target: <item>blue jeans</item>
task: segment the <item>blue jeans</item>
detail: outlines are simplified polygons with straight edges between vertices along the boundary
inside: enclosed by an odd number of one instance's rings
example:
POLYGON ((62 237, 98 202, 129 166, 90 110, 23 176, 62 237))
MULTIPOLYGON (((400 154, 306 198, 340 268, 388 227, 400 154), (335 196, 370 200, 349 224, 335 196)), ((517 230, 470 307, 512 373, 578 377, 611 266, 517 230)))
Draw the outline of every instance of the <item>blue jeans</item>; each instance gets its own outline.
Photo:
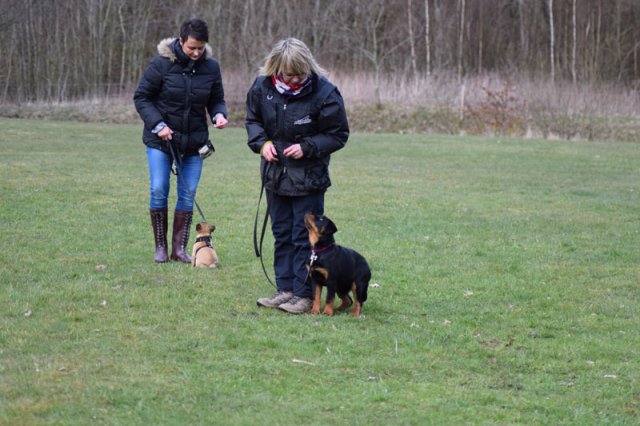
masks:
POLYGON ((319 215, 324 213, 324 192, 316 193, 306 196, 294 197, 280 196, 269 192, 268 196, 271 225, 274 238, 274 269, 277 287, 281 291, 292 291, 296 297, 312 298, 311 282, 306 280, 307 276, 306 262, 310 255, 311 250, 307 231, 304 224, 304 215, 309 212, 319 215))
MULTIPOLYGON (((171 174, 172 156, 154 148, 147 147, 146 150, 148 162, 150 179, 150 208, 156 209, 167 208, 171 174)), ((178 193, 175 210, 188 211, 193 211, 194 199, 201 174, 203 161, 198 155, 182 157, 181 173, 178 176, 178 193)))

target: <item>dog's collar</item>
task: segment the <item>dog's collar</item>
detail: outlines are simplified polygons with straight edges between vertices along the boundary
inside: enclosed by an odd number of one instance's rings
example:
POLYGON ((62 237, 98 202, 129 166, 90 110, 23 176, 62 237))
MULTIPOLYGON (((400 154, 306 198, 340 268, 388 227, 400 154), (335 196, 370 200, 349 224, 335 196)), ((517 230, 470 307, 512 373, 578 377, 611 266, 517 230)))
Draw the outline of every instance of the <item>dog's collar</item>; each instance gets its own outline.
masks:
POLYGON ((212 244, 211 243, 211 236, 202 236, 204 237, 199 237, 196 239, 196 243, 203 242, 205 242, 205 245, 197 248, 195 253, 197 256, 197 254, 201 249, 206 248, 213 248, 212 244))
POLYGON ((312 255, 315 255, 326 251, 330 249, 335 246, 335 243, 333 243, 326 246, 317 248, 312 248, 312 255))
POLYGON ((322 247, 316 248, 314 247, 312 248, 309 260, 309 266, 311 267, 318 258, 318 254, 322 253, 330 249, 335 246, 335 242, 330 244, 322 247))
POLYGON ((211 242, 211 236, 201 236, 203 237, 199 237, 196 239, 196 243, 199 242, 206 242, 209 246, 211 242))

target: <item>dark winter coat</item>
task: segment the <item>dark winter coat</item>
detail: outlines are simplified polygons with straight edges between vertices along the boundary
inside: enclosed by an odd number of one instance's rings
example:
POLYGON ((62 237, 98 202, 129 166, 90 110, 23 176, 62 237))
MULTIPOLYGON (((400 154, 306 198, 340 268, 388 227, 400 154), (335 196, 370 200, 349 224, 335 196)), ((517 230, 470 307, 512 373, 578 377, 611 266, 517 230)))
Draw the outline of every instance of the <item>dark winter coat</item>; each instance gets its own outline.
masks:
POLYGON ((345 109, 342 97, 337 88, 325 78, 313 75, 312 83, 296 96, 281 95, 273 85, 270 77, 261 76, 256 79, 248 93, 246 103, 247 112, 245 125, 248 133, 248 145, 255 153, 259 153, 267 141, 273 141, 279 155, 279 161, 268 164, 262 157, 261 168, 265 187, 282 196, 301 196, 325 190, 331 185, 329 170, 330 154, 342 148, 348 140, 349 128, 345 109), (300 143, 304 153, 303 158, 297 160, 285 157, 282 153, 289 145, 300 143), (271 181, 275 176, 275 183, 271 181))
POLYGON ((134 95, 135 107, 144 122, 143 141, 147 146, 163 150, 168 153, 168 145, 151 131, 163 120, 174 133, 172 143, 179 147, 180 153, 193 156, 209 140, 207 112, 211 118, 220 113, 227 117, 227 112, 219 63, 211 58, 212 48, 207 44, 203 55, 194 62, 184 54, 177 38, 169 38, 161 41, 158 45, 158 54, 146 69, 134 95))

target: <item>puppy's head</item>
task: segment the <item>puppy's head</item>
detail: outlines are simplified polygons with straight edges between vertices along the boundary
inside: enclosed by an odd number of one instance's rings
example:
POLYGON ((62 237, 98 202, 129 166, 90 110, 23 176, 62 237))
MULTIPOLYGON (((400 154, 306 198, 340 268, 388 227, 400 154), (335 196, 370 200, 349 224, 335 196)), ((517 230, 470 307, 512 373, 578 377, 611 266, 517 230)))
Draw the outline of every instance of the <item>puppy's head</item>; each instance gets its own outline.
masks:
POLYGON ((307 213, 305 216, 305 226, 308 231, 310 244, 315 247, 318 243, 324 240, 333 240, 333 234, 337 232, 338 230, 335 224, 328 217, 321 215, 316 216, 312 213, 307 213))
POLYGON ((200 236, 208 236, 212 234, 215 231, 216 227, 205 222, 201 222, 196 225, 196 233, 200 236))

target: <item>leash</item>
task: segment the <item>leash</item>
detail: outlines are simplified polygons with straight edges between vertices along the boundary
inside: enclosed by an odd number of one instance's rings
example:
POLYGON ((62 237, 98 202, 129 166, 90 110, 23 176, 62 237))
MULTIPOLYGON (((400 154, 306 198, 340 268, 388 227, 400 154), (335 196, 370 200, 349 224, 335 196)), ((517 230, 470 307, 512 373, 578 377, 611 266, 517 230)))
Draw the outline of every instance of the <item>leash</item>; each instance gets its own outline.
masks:
MULTIPOLYGON (((254 249, 256 256, 260 258, 261 266, 264 274, 267 280, 273 287, 277 289, 277 285, 273 282, 269 276, 264 263, 263 250, 263 244, 266 231, 267 222, 269 218, 270 205, 269 200, 269 192, 265 191, 265 186, 266 178, 270 169, 272 169, 271 184, 271 194, 274 194, 276 179, 276 175, 277 167, 267 161, 261 177, 262 183, 254 222, 253 239, 254 249), (266 199, 267 203, 267 206, 262 224, 259 242, 257 235, 260 205, 265 192, 267 193, 266 199)), ((312 248, 309 259, 309 262, 307 274, 304 280, 305 284, 309 280, 311 272, 311 267, 318 258, 317 254, 322 252, 334 246, 332 243, 331 245, 318 250, 312 248)))
POLYGON ((181 178, 182 173, 182 165, 181 158, 175 151, 175 146, 170 142, 168 142, 169 149, 176 169, 171 171, 177 176, 178 186, 182 181, 182 185, 188 194, 188 195, 192 197, 195 206, 203 221, 208 223, 200 207, 195 198, 195 194, 192 193, 186 184, 181 178))
MULTIPOLYGON (((254 221, 253 236, 254 252, 255 250, 256 257, 260 258, 261 266, 264 274, 267 280, 273 287, 277 289, 277 285, 271 280, 264 264, 263 249, 263 244, 266 231, 267 222, 269 218, 270 207, 269 198, 269 192, 265 191, 266 178, 270 170, 272 174, 271 179, 271 194, 273 194, 275 189, 277 168, 272 163, 267 162, 263 171, 261 178, 262 183, 254 221), (265 192, 267 193, 266 200, 267 206, 263 220, 261 230, 259 241, 257 235, 260 206, 263 196, 265 192)), ((322 252, 333 246, 333 243, 329 246, 319 250, 312 249, 310 254, 308 271, 304 281, 305 283, 309 280, 313 263, 318 259, 317 254, 322 252)))
POLYGON ((273 287, 277 289, 277 287, 269 276, 264 264, 263 251, 263 243, 266 231, 267 222, 269 217, 270 206, 268 193, 267 192, 266 201, 267 205, 262 225, 260 238, 258 244, 257 232, 260 206, 265 189, 266 176, 267 176, 269 170, 272 169, 272 177, 271 188, 272 194, 275 189, 276 173, 276 167, 267 162, 263 171, 261 178, 262 185, 259 198, 254 222, 253 237, 254 250, 256 255, 260 260, 263 272, 267 280, 273 287))

